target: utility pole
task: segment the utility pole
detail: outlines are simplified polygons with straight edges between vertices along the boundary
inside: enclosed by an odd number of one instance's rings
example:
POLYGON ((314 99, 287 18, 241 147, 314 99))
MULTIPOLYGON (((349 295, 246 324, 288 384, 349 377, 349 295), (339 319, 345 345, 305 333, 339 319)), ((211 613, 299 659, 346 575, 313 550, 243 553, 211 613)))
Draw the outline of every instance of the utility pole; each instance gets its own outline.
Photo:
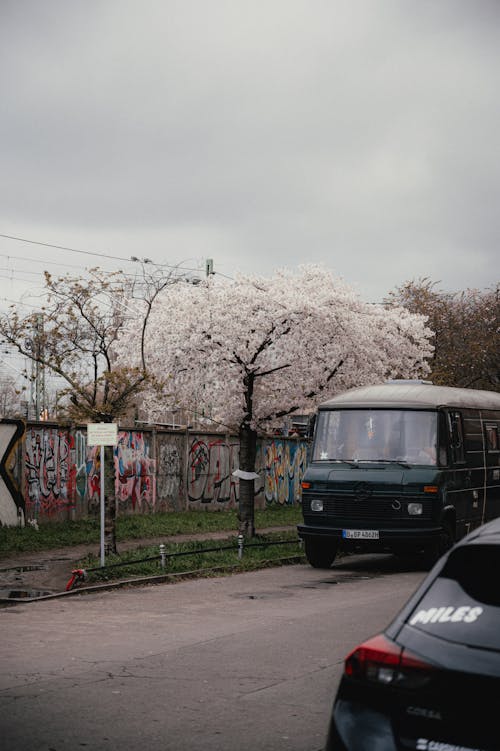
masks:
POLYGON ((38 314, 36 318, 34 333, 34 337, 31 343, 34 356, 32 360, 32 391, 30 400, 35 405, 35 419, 40 420, 41 413, 45 414, 45 370, 40 361, 43 357, 44 352, 43 337, 43 318, 42 314, 38 314), (33 393, 33 383, 34 385, 34 396, 33 393))

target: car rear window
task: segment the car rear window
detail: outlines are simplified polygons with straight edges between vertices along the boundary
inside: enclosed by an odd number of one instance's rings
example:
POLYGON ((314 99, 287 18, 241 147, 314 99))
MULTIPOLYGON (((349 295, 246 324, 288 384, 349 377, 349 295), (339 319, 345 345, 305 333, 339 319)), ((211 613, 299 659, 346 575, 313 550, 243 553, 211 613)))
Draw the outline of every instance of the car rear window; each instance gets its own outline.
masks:
POLYGON ((412 613, 407 622, 414 627, 441 638, 462 644, 489 649, 500 650, 500 588, 499 583, 500 559, 500 546, 478 544, 460 547, 451 553, 443 569, 412 613))

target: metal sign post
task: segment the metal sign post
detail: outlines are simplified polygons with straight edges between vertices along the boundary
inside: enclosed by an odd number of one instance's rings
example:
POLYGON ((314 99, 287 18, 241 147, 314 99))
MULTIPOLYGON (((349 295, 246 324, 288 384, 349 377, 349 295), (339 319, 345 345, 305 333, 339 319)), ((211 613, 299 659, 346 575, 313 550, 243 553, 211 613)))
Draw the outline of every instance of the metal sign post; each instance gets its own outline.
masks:
POLYGON ((87 425, 87 446, 100 446, 100 548, 100 563, 101 567, 105 566, 105 497, 105 469, 104 465, 105 457, 105 446, 116 446, 118 441, 118 427, 116 423, 93 423, 87 425))
POLYGON ((101 444, 100 449, 100 563, 101 567, 105 567, 105 471, 104 467, 105 455, 105 448, 103 444, 101 444))

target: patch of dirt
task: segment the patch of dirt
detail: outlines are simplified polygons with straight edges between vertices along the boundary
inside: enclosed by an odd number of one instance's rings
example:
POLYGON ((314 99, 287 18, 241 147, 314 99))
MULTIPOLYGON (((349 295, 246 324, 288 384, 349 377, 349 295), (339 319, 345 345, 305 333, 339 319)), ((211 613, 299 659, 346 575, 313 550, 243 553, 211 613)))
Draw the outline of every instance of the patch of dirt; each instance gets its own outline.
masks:
MULTIPOLYGON (((0 591, 31 591, 51 593, 63 592, 78 562, 89 555, 99 558, 100 552, 99 545, 78 545, 78 546, 27 553, 11 554, 7 557, 0 559, 0 591)), ((123 541, 117 544, 118 552, 133 550, 162 543, 181 542, 224 539, 232 536, 231 531, 179 535, 123 541)), ((263 529, 258 533, 289 531, 295 527, 286 526, 263 529)))

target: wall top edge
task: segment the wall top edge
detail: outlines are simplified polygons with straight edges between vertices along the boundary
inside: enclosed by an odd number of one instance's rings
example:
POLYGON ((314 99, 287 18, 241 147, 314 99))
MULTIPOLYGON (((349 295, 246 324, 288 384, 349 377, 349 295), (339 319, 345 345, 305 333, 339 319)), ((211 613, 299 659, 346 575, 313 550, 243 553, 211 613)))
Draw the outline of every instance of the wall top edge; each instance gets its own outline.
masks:
MULTIPOLYGON (((232 432, 200 429, 174 428, 167 428, 163 426, 148 426, 140 427, 136 425, 122 425, 118 424, 118 430, 123 432, 152 433, 167 435, 202 436, 212 436, 239 439, 238 433, 232 432)), ((26 427, 26 429, 41 429, 45 428, 58 429, 69 431, 73 430, 86 431, 88 425, 81 423, 77 424, 73 423, 59 423, 51 421, 20 420, 14 422, 22 422, 26 427)), ((261 433, 257 435, 260 440, 284 440, 308 442, 310 439, 299 436, 274 435, 261 433)))

